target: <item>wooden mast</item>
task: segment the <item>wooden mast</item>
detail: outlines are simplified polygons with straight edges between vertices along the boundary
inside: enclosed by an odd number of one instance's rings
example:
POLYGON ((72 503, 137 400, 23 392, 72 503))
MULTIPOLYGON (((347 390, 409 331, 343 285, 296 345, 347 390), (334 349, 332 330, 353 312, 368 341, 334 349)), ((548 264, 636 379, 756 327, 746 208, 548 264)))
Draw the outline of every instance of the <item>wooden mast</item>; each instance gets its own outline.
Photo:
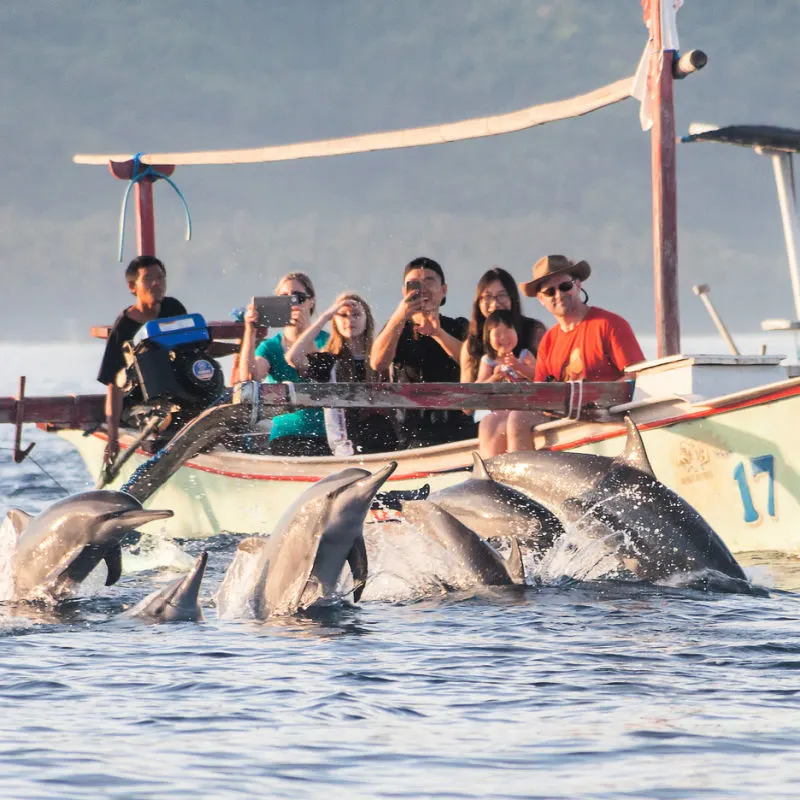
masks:
POLYGON ((642 0, 645 24, 649 27, 651 48, 647 90, 650 94, 653 123, 651 131, 651 158, 656 332, 658 358, 680 353, 680 329, 678 299, 677 261, 677 207, 675 151, 676 145, 673 87, 673 72, 674 50, 663 50, 662 5, 674 0, 642 0))

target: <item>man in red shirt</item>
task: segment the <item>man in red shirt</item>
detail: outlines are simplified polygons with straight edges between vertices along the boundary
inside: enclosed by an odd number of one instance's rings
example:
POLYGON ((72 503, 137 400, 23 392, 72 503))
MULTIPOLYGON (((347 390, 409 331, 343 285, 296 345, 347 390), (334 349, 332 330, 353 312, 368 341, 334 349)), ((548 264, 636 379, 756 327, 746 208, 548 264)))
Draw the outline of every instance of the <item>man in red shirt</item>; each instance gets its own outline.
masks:
MULTIPOLYGON (((645 359, 632 328, 624 318, 603 309, 589 306, 581 296, 582 284, 592 273, 587 261, 574 262, 562 255, 549 255, 540 259, 533 267, 533 280, 519 285, 524 296, 535 297, 555 316, 557 324, 546 332, 539 346, 535 374, 535 381, 614 381, 624 377, 624 368, 645 359)), ((531 428, 544 418, 537 412, 512 412, 508 421, 508 442, 510 451, 532 449, 531 428)))

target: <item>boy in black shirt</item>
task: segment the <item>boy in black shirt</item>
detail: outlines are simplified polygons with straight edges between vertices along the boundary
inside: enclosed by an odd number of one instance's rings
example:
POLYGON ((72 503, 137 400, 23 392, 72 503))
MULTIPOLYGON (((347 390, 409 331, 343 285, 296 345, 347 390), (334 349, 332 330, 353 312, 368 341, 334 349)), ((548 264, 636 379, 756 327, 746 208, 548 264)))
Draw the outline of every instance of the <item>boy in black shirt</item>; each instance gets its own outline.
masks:
POLYGON ((118 436, 120 419, 123 406, 123 391, 116 383, 117 374, 124 366, 121 344, 131 340, 144 323, 155 319, 175 316, 187 313, 184 305, 174 298, 166 296, 166 270, 160 259, 150 255, 143 255, 132 260, 126 269, 125 274, 129 289, 136 299, 134 304, 122 311, 111 328, 98 375, 98 381, 107 386, 106 405, 105 409, 108 436, 105 454, 106 465, 113 464, 119 452, 118 436))
MULTIPOLYGON (((447 286, 441 266, 431 258, 419 257, 407 264, 404 271, 404 297, 372 345, 371 366, 377 372, 386 372, 392 366, 392 380, 399 382, 458 382, 460 377, 459 361, 462 344, 467 335, 468 320, 462 317, 452 318, 441 315, 438 310, 446 301, 447 286)), ((401 447, 414 447, 435 445, 477 436, 477 428, 472 418, 459 411, 426 411, 406 411, 400 429, 401 447)))

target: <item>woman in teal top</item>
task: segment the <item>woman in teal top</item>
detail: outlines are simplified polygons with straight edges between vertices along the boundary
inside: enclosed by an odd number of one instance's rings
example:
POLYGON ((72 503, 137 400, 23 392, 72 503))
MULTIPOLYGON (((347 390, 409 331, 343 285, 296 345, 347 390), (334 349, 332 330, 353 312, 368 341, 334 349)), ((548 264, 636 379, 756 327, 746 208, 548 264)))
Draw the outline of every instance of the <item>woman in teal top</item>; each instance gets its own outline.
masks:
MULTIPOLYGON (((266 380, 273 383, 288 381, 293 382, 307 382, 285 359, 286 352, 309 326, 316 304, 316 297, 313 285, 309 277, 303 273, 297 272, 285 275, 278 283, 275 290, 276 295, 294 295, 298 302, 292 306, 291 322, 280 331, 255 346, 255 331, 258 320, 258 313, 254 305, 248 306, 244 316, 245 327, 240 352, 238 366, 233 375, 233 380, 266 380)), ((277 416, 273 419, 270 437, 270 453, 277 455, 331 455, 327 442, 323 411, 319 409, 300 409, 291 413, 277 416)), ((327 332, 321 331, 313 342, 319 350, 325 345, 329 337, 327 332)))

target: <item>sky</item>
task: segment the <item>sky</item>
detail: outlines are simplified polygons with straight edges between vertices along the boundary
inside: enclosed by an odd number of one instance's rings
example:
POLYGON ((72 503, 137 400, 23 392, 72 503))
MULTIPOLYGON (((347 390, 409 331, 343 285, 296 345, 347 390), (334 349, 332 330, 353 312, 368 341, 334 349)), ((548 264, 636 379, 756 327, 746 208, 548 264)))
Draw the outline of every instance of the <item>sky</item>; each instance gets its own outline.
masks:
MULTIPOLYGON (((102 168, 73 165, 73 153, 252 147, 423 125, 505 112, 578 94, 633 73, 646 40, 639 0, 405 0, 386 4, 360 0, 233 0, 227 3, 205 0, 6 0, 0 9, 0 139, 3 145, 3 195, 0 199, 0 253, 5 263, 6 289, 0 339, 85 340, 90 324, 109 324, 129 300, 117 256, 120 205, 125 187, 102 168)), ((497 263, 523 281, 540 255, 557 252, 588 260, 594 269, 587 287, 592 302, 626 315, 643 336, 654 331, 650 195, 649 138, 638 128, 638 106, 628 101, 589 116, 487 140, 400 151, 269 165, 179 168, 174 177, 188 201, 194 224, 193 241, 185 243, 181 202, 163 181, 156 186, 157 250, 168 266, 170 292, 210 319, 222 319, 251 295, 270 293, 282 272, 302 268, 314 278, 323 305, 345 288, 363 292, 382 321, 398 301, 403 264, 420 254, 442 262, 450 285, 449 313, 468 314, 478 276, 497 263)), ((733 330, 752 331, 764 318, 795 316, 770 164, 747 150, 717 145, 680 145, 678 155, 680 301, 683 331, 691 334, 714 331, 691 285, 708 282, 720 313, 733 330)), ((677 16, 682 48, 700 47, 710 55, 708 68, 676 85, 676 120, 679 134, 694 120, 797 125, 800 5, 792 0, 745 2, 687 0, 677 16)), ((128 219, 125 262, 136 254, 132 210, 128 219)), ((526 310, 549 321, 533 300, 526 310)))

